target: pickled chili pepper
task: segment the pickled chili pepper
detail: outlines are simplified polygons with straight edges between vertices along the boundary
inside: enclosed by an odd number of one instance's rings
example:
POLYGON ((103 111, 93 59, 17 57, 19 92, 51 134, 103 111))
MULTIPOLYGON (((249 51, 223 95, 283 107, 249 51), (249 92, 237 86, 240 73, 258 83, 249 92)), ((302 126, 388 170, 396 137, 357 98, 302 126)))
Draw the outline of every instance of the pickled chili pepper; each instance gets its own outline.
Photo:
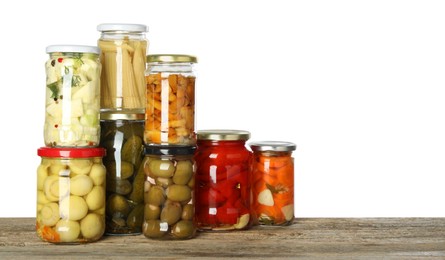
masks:
POLYGON ((249 144, 254 153, 252 165, 252 174, 253 184, 252 188, 253 194, 253 199, 252 208, 255 214, 256 222, 263 225, 291 225, 294 218, 294 163, 292 153, 296 148, 295 144, 287 142, 274 142, 269 141, 265 142, 255 142, 249 144))
POLYGON ((208 130, 197 132, 197 150, 195 157, 197 166, 195 194, 196 206, 196 218, 198 228, 202 230, 222 230, 245 229, 249 228, 251 223, 251 210, 250 205, 251 197, 250 193, 251 185, 251 175, 250 168, 251 152, 246 148, 245 144, 246 140, 250 137, 250 133, 246 131, 230 130, 208 130))

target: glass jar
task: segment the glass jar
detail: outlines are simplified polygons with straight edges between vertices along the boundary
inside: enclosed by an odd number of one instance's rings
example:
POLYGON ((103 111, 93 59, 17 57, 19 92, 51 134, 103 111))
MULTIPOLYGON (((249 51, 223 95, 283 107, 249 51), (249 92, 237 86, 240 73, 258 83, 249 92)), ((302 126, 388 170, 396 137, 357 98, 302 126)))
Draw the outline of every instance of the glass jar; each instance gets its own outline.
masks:
POLYGON ((41 158, 41 162, 37 169, 37 199, 36 228, 37 234, 42 240, 56 244, 83 243, 97 241, 102 237, 105 229, 105 193, 106 171, 101 159, 105 154, 105 150, 101 148, 56 148, 44 147, 39 149, 37 153, 41 158))
POLYGON ((195 156, 197 166, 195 195, 197 227, 201 230, 231 230, 248 229, 251 225, 251 209, 250 205, 251 199, 250 165, 251 153, 247 148, 245 144, 250 137, 250 133, 246 131, 234 130, 203 130, 197 132, 197 150, 195 156))
POLYGON ((294 160, 291 153, 296 149, 296 145, 290 142, 272 141, 263 141, 261 142, 252 142, 249 144, 254 153, 253 166, 253 184, 252 189, 253 199, 252 207, 257 219, 257 224, 268 225, 291 225, 294 219, 294 160))
POLYGON ((107 153, 103 160, 107 171, 107 183, 106 188, 107 192, 106 196, 107 200, 106 213, 106 234, 111 235, 128 235, 141 234, 143 215, 144 174, 142 161, 144 157, 143 148, 144 114, 136 114, 120 112, 101 112, 101 141, 100 146, 106 149, 107 153))
POLYGON ((188 55, 159 54, 159 55, 147 55, 147 70, 146 74, 147 90, 146 117, 144 140, 146 144, 181 145, 196 145, 195 128, 195 82, 194 65, 197 61, 196 57, 188 55))
POLYGON ((46 146, 51 147, 97 147, 99 143, 100 128, 99 121, 100 91, 100 81, 101 65, 99 59, 99 48, 92 46, 68 45, 52 45, 45 48, 50 57, 45 64, 46 72, 46 94, 44 134, 44 141, 46 146))
POLYGON ((195 150, 195 146, 145 146, 145 151, 146 161, 144 167, 145 175, 146 173, 144 200, 145 205, 144 214, 143 233, 147 238, 165 240, 172 239, 188 239, 193 238, 196 234, 196 227, 194 221, 194 200, 193 196, 195 185, 195 173, 196 167, 193 158, 195 150))
POLYGON ((140 24, 128 24, 113 23, 109 24, 101 24, 97 26, 97 30, 101 32, 98 44, 101 51, 101 61, 103 68, 101 76, 101 110, 123 110, 137 112, 145 109, 146 96, 145 92, 146 86, 145 80, 146 58, 146 54, 149 44, 146 38, 147 26, 140 24))

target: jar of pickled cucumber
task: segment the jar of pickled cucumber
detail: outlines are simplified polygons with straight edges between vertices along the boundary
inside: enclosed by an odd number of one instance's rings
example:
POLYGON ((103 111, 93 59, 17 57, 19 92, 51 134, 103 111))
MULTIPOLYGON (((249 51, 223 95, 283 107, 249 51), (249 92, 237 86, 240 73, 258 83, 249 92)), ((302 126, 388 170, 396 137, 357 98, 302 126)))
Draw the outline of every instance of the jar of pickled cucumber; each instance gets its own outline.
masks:
POLYGON ((111 235, 130 235, 141 234, 144 204, 143 201, 144 190, 143 189, 145 176, 142 162, 144 158, 143 149, 144 114, 137 114, 121 112, 101 112, 101 141, 100 146, 106 149, 107 153, 103 160, 107 171, 106 200, 107 198, 106 213, 106 234, 111 235))
POLYGON ((193 196, 195 185, 195 163, 193 157, 196 146, 145 146, 145 154, 146 160, 144 166, 144 170, 146 177, 144 188, 144 214, 143 233, 147 238, 163 240, 173 239, 188 239, 193 238, 196 234, 196 227, 194 221, 194 200, 193 196))
POLYGON ((296 148, 295 144, 290 142, 274 141, 263 141, 259 142, 253 142, 249 143, 254 155, 252 175, 253 183, 252 187, 253 201, 252 206, 256 218, 256 223, 263 225, 291 225, 294 219, 294 159, 291 154, 296 148))
POLYGON ((52 45, 45 48, 50 57, 46 62, 45 66, 46 70, 46 93, 44 135, 44 141, 46 146, 51 147, 97 147, 99 143, 100 128, 99 121, 100 89, 100 81, 101 65, 99 59, 99 49, 94 46, 66 45, 52 45))
POLYGON ((101 159, 105 154, 105 150, 101 148, 60 148, 42 147, 37 152, 41 158, 41 162, 37 169, 37 199, 36 228, 37 234, 43 241, 59 244, 74 244, 91 242, 99 240, 105 232, 105 193, 106 171, 101 159))
POLYGON ((146 96, 145 91, 146 85, 145 81, 146 55, 149 43, 146 37, 146 33, 148 29, 146 25, 140 24, 105 23, 97 25, 97 30, 101 32, 100 38, 98 40, 98 45, 101 51, 101 62, 103 69, 101 76, 101 110, 120 110, 137 112, 145 109, 146 96))
POLYGON ((196 215, 197 227, 201 230, 238 230, 250 228, 252 224, 251 209, 251 173, 250 168, 251 152, 247 149, 246 142, 250 136, 249 131, 235 130, 202 130, 197 132, 197 150, 195 156, 197 167, 195 193, 196 215))
POLYGON ((144 140, 148 144, 179 145, 196 145, 195 128, 195 82, 196 78, 194 70, 194 66, 197 62, 197 58, 189 55, 165 54, 147 55, 147 70, 146 74, 147 90, 146 117, 144 140))

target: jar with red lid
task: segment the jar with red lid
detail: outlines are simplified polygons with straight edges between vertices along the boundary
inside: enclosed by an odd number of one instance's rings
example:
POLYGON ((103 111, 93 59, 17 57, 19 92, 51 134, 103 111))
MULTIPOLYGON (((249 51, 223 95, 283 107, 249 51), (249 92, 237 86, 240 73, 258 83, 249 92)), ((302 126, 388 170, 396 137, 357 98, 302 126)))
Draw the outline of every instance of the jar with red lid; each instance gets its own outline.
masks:
POLYGON ((291 153, 296 149, 296 145, 290 142, 274 141, 262 141, 260 142, 253 142, 249 143, 254 155, 252 166, 252 177, 253 181, 252 190, 253 197, 252 204, 252 208, 255 215, 255 223, 263 225, 291 225, 294 219, 294 160, 291 153))
POLYGON ((238 230, 251 228, 251 194, 250 167, 251 153, 246 146, 246 142, 250 137, 249 131, 235 130, 202 130, 197 132, 197 150, 195 156, 197 167, 195 192, 196 220, 198 229, 203 230, 238 230))
POLYGON ((105 232, 105 193, 106 171, 101 159, 106 151, 102 148, 59 148, 41 147, 37 152, 41 158, 41 162, 37 169, 37 197, 36 230, 38 236, 45 241, 57 244, 74 244, 91 242, 99 240, 105 232))

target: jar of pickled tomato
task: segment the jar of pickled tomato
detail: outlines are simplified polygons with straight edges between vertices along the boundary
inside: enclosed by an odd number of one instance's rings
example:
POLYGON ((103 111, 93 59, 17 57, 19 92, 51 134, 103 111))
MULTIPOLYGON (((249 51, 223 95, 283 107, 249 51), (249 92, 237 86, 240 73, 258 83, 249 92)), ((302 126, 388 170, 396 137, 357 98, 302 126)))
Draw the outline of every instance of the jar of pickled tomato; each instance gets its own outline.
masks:
POLYGON ((295 144, 290 142, 272 141, 264 141, 260 142, 253 142, 249 143, 254 155, 252 166, 253 183, 252 188, 253 199, 252 208, 256 219, 255 223, 263 225, 291 225, 294 219, 294 159, 291 154, 296 148, 295 144))
POLYGON ((105 199, 106 171, 101 159, 105 154, 105 150, 101 148, 56 148, 44 147, 37 150, 41 158, 41 162, 37 169, 37 197, 36 230, 38 236, 44 241, 59 244, 76 244, 96 241, 101 238, 105 230, 105 199))
POLYGON ((250 137, 249 131, 235 130, 202 130, 197 132, 197 150, 195 156, 197 167, 195 192, 196 214, 196 220, 198 229, 203 230, 236 230, 249 229, 252 223, 251 212, 251 183, 250 179, 251 175, 250 168, 251 153, 246 146, 246 142, 250 137))

